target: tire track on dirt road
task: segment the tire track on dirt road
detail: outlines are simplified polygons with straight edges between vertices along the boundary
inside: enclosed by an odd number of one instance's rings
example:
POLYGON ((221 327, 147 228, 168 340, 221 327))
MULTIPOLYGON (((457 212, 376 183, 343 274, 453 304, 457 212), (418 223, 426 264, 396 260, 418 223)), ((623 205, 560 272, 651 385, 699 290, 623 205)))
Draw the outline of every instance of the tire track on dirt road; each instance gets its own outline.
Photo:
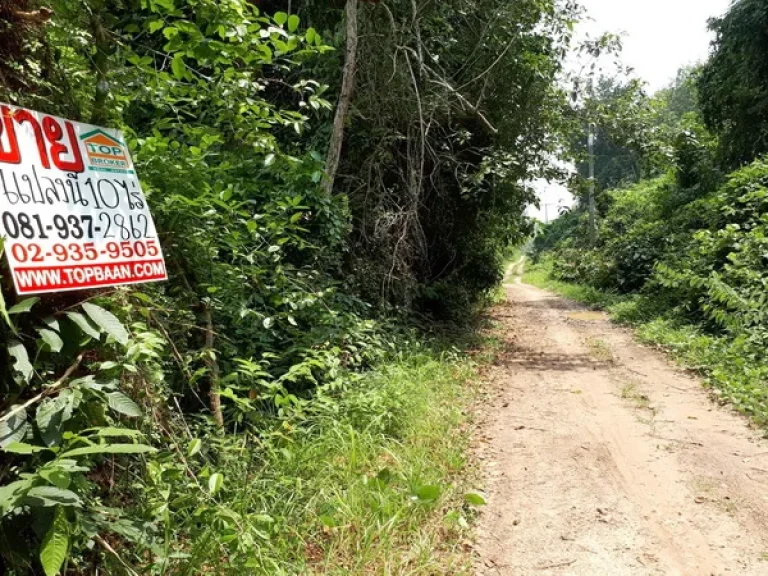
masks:
POLYGON ((602 314, 586 311, 578 305, 527 284, 506 284, 507 301, 493 310, 493 319, 503 344, 499 359, 488 376, 492 401, 485 414, 476 449, 487 477, 488 503, 480 519, 475 570, 478 575, 540 575, 611 576, 662 575, 703 576, 731 574, 749 576, 768 575, 768 444, 740 417, 712 404, 700 382, 669 364, 661 353, 637 344, 626 330, 611 324, 602 314))

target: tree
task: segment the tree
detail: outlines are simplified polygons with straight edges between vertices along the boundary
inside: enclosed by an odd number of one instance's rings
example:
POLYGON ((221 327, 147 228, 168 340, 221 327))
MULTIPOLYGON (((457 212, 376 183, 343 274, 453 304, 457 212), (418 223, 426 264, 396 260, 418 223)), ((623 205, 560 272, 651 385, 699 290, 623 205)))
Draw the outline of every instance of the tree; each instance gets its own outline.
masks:
POLYGON ((716 35, 712 48, 711 58, 703 67, 697 83, 704 120, 708 128, 720 137, 720 156, 726 167, 738 167, 768 151, 768 36, 764 33, 768 26, 768 2, 764 0, 738 0, 731 7, 724 17, 710 20, 710 28, 716 35))

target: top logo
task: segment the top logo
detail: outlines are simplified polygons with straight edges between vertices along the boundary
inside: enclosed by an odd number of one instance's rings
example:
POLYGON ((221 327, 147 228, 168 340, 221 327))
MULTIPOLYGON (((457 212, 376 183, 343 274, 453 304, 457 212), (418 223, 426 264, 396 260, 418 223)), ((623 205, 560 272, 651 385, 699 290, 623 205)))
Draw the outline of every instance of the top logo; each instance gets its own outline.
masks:
POLYGON ((82 135, 80 138, 84 145, 91 170, 107 172, 130 174, 134 173, 125 145, 102 130, 97 129, 82 135))

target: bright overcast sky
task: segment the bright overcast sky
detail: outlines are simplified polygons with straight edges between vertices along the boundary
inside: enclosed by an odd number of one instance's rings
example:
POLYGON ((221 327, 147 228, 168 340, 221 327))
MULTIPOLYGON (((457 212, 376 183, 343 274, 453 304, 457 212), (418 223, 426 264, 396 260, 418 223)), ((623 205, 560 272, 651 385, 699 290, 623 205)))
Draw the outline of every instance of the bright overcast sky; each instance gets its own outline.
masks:
MULTIPOLYGON (((651 93, 666 86, 676 75, 678 68, 706 60, 712 35, 707 28, 708 18, 723 15, 731 4, 731 0, 580 0, 587 10, 589 19, 578 26, 577 33, 579 37, 589 36, 595 38, 606 32, 620 34, 623 39, 623 49, 621 59, 624 65, 634 68, 635 75, 646 81, 651 93)), ((528 215, 545 221, 545 204, 548 219, 552 219, 559 206, 569 206, 572 202, 570 195, 563 187, 538 181, 535 187, 538 191, 542 206, 540 210, 530 207, 528 215)))
POLYGON ((666 86, 680 67, 706 59, 712 34, 707 30, 707 22, 709 18, 722 15, 731 4, 731 0, 581 0, 592 20, 581 24, 580 28, 595 37, 605 32, 620 33, 623 37, 622 61, 635 69, 636 75, 648 82, 651 92, 666 86))

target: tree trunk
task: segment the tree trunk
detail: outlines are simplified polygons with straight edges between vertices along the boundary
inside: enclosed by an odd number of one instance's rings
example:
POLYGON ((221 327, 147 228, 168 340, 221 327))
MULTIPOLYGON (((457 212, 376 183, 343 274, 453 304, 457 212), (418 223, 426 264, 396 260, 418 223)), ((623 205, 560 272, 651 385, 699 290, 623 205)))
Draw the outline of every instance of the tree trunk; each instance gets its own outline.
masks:
POLYGON ((214 342, 215 336, 213 319, 210 304, 205 304, 206 331, 205 354, 205 362, 209 370, 209 375, 210 387, 209 396, 210 408, 217 426, 223 427, 224 423, 220 393, 220 371, 214 348, 214 342))
POLYGON ((325 193, 329 195, 332 193, 340 161, 344 135, 344 128, 355 86, 355 79, 357 67, 358 35, 358 0, 347 0, 346 7, 346 53, 340 97, 336 111, 327 159, 326 168, 327 177, 323 185, 325 193))

